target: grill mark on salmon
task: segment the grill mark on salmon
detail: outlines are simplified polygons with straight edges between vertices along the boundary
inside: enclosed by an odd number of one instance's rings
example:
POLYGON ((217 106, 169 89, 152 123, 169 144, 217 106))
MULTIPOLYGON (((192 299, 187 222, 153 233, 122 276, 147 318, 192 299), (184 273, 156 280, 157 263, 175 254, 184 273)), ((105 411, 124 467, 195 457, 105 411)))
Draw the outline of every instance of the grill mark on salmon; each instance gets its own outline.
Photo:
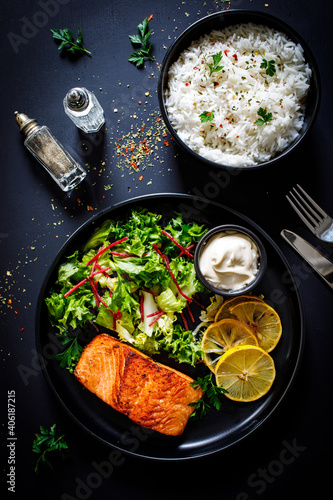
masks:
POLYGON ((194 407, 188 405, 202 397, 203 393, 200 388, 194 389, 190 384, 194 379, 174 369, 156 362, 132 347, 118 341, 108 334, 100 334, 95 337, 85 348, 75 369, 74 373, 77 380, 85 387, 117 411, 126 415, 134 422, 144 427, 149 428, 164 434, 174 436, 182 434, 194 407))

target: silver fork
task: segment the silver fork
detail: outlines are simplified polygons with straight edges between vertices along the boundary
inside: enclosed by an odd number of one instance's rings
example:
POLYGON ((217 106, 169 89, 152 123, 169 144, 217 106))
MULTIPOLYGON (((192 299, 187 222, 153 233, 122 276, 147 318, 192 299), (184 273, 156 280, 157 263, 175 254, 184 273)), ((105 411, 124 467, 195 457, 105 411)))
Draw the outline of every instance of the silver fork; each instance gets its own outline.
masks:
POLYGON ((298 192, 295 186, 289 193, 290 197, 286 195, 287 199, 296 212, 309 229, 320 239, 327 242, 333 242, 333 219, 309 196, 301 186, 297 184, 298 192))

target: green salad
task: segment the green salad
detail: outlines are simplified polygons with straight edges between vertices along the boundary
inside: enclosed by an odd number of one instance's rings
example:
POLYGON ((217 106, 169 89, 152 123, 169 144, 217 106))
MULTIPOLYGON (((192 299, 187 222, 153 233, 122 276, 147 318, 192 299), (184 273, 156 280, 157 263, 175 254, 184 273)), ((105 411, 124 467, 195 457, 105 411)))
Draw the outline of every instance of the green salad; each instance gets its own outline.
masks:
POLYGON ((178 361, 194 365, 203 359, 200 334, 193 332, 196 320, 207 322, 218 304, 216 296, 207 298, 209 305, 208 309, 202 304, 198 294, 209 293, 196 277, 193 256, 195 245, 206 231, 206 227, 193 223, 184 223, 182 216, 177 213, 163 225, 162 216, 144 209, 133 210, 126 221, 107 220, 95 230, 83 247, 66 257, 65 262, 60 265, 55 285, 45 300, 51 322, 59 330, 57 334, 65 349, 56 356, 61 365, 72 372, 83 350, 78 336, 91 324, 116 331, 119 339, 132 345, 148 355, 164 352, 178 361))

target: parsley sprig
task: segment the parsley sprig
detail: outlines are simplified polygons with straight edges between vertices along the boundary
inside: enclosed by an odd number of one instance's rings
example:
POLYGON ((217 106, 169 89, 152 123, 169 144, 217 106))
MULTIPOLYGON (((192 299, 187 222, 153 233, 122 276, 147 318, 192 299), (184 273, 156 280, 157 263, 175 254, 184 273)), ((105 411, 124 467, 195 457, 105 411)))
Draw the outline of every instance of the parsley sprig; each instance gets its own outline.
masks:
POLYGON ((62 41, 61 42, 57 50, 64 48, 62 47, 69 46, 65 49, 70 52, 83 52, 90 55, 92 54, 84 47, 82 39, 82 32, 80 26, 78 29, 78 36, 75 42, 73 32, 67 28, 61 29, 51 29, 52 34, 54 39, 62 41))
POLYGON ((39 467, 41 463, 48 466, 52 469, 51 457, 55 458, 54 457, 56 451, 62 459, 66 458, 68 450, 68 446, 65 440, 65 435, 58 433, 55 423, 50 428, 50 430, 40 425, 40 434, 36 433, 35 438, 33 442, 32 449, 33 452, 39 455, 35 467, 35 472, 38 473, 39 471, 39 467))
POLYGON ((153 57, 150 55, 151 45, 148 41, 148 39, 152 32, 152 30, 147 31, 148 29, 148 18, 145 18, 142 23, 137 26, 139 34, 133 35, 129 35, 131 42, 135 45, 141 45, 141 48, 137 51, 132 53, 128 60, 130 62, 134 63, 138 67, 143 64, 145 59, 153 60, 153 57))
POLYGON ((201 123, 205 123, 208 122, 213 121, 214 118, 214 116, 215 118, 213 110, 212 112, 208 111, 204 111, 204 112, 199 115, 199 116, 201 123))
POLYGON ((74 336, 69 333, 65 328, 61 333, 57 334, 57 336, 60 341, 62 345, 66 347, 64 351, 56 355, 56 359, 58 360, 61 367, 68 369, 70 373, 73 373, 75 367, 80 357, 83 350, 81 346, 78 342, 79 335, 74 336))
POLYGON ((222 404, 221 399, 222 395, 227 392, 223 387, 219 387, 215 385, 212 378, 213 374, 211 373, 203 377, 199 377, 189 384, 195 388, 195 389, 201 387, 202 391, 204 392, 203 397, 196 402, 190 403, 189 406, 194 406, 196 407, 191 417, 200 419, 209 411, 214 407, 215 409, 220 410, 222 404))
POLYGON ((213 64, 210 64, 206 62, 206 65, 209 67, 210 71, 209 76, 210 76, 214 73, 212 72, 217 72, 221 70, 225 66, 220 66, 219 64, 222 58, 222 51, 221 51, 217 53, 213 55, 212 54, 213 60, 213 64))
POLYGON ((268 76, 272 76, 276 73, 275 60, 273 60, 273 59, 269 61, 263 57, 259 49, 258 51, 259 53, 262 58, 262 62, 259 68, 266 69, 266 73, 268 76))
POLYGON ((261 107, 260 107, 257 113, 261 118, 257 119, 255 122, 256 125, 263 126, 263 125, 268 123, 268 122, 272 121, 272 113, 268 113, 267 111, 268 110, 261 107))

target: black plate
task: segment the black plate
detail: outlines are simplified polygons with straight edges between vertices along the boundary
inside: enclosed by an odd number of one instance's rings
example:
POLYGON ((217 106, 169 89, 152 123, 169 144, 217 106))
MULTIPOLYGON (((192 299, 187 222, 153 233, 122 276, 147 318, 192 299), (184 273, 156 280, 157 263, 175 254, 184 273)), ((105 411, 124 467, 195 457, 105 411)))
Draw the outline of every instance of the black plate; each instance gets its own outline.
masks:
MULTIPOLYGON (((254 431, 272 414, 286 394, 296 375, 302 354, 304 337, 302 308, 297 287, 287 263, 277 246, 258 226, 246 217, 219 204, 188 195, 164 194, 137 198, 118 204, 94 217, 75 232, 62 248, 51 267, 41 291, 38 303, 36 321, 36 340, 44 373, 53 391, 74 420, 88 432, 106 444, 137 456, 155 459, 175 460, 192 458, 207 455, 229 447, 254 431), (277 375, 271 390, 266 396, 252 403, 238 403, 224 398, 221 412, 213 410, 200 421, 190 420, 182 436, 176 437, 167 437, 136 425, 123 415, 118 413, 82 386, 67 370, 60 368, 55 356, 59 349, 52 327, 49 322, 44 300, 55 281, 58 267, 65 255, 81 246, 87 239, 92 230, 107 218, 120 217, 124 219, 131 209, 143 207, 161 214, 167 219, 176 211, 182 213, 186 221, 194 221, 211 227, 222 224, 239 224, 249 228, 261 238, 267 252, 267 272, 255 293, 263 293, 266 301, 274 307, 280 316, 283 327, 283 335, 278 345, 272 353, 276 366, 277 375)), ((182 370, 187 372, 193 376, 193 372, 182 366, 182 370)))

